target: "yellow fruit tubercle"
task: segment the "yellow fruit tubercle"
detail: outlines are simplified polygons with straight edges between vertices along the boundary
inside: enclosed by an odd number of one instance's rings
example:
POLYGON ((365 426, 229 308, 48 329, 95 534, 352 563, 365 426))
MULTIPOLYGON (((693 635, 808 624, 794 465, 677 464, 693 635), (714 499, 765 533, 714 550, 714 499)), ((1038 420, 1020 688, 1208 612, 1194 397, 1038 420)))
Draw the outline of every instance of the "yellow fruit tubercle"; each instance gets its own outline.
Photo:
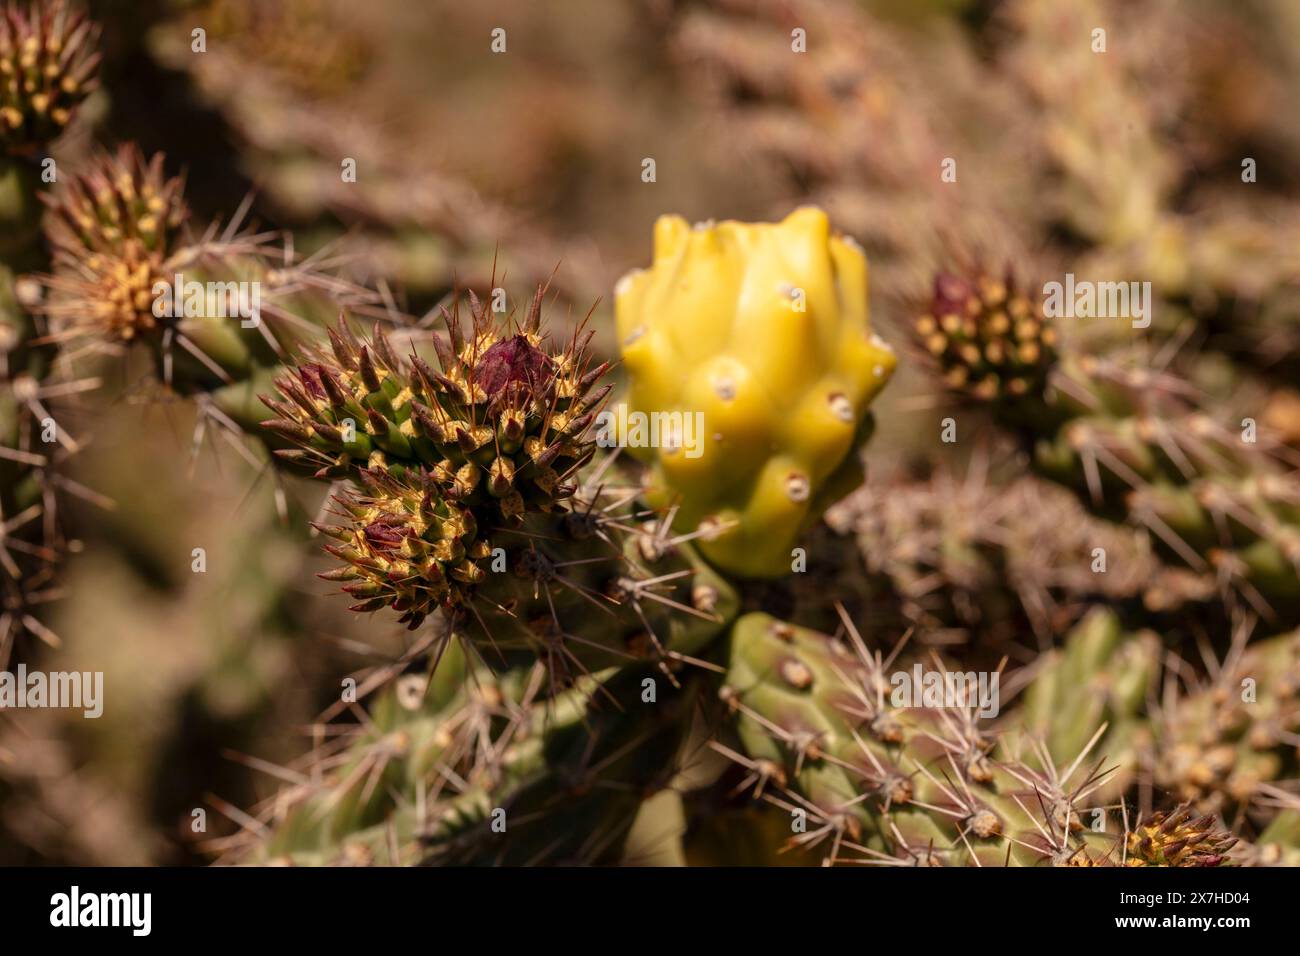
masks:
POLYGON ((791 572, 799 534, 832 502, 826 495, 845 492, 845 477, 857 472, 856 450, 869 428, 868 405, 889 379, 897 362, 893 352, 869 327, 866 255, 853 240, 833 234, 824 211, 801 207, 778 223, 704 222, 693 227, 678 216, 662 216, 655 225, 653 264, 625 275, 616 288, 616 318, 622 356, 630 382, 624 405, 609 418, 618 441, 651 465, 646 495, 653 506, 676 506, 675 527, 684 532, 703 526, 710 534, 699 543, 706 556, 722 570, 744 577, 774 577, 791 572))

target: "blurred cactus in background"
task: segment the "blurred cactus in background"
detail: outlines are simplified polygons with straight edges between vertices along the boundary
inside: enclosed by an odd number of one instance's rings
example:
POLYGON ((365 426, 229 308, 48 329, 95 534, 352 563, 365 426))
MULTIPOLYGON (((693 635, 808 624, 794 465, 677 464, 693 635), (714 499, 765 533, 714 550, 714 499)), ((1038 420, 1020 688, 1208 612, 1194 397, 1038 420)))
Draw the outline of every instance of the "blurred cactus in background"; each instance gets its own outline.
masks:
POLYGON ((1300 82, 1300 20, 1283 4, 833 0, 646 0, 633 4, 358 5, 322 0, 93 3, 35 0, 0 7, 0 661, 104 672, 115 690, 100 721, 53 709, 1 715, 0 863, 390 865, 1300 866, 1300 650, 1300 258, 1300 126, 1287 98, 1300 82))
POLYGON ((71 125, 78 106, 96 85, 99 56, 96 45, 99 27, 81 11, 61 1, 41 4, 8 3, 0 11, 0 213, 0 563, 0 668, 10 662, 18 636, 27 633, 54 647, 60 640, 44 621, 43 605, 59 595, 58 564, 75 543, 69 539, 60 514, 60 502, 71 492, 93 498, 93 493, 69 479, 64 463, 80 446, 55 417, 59 401, 96 386, 94 379, 59 379, 52 373, 56 350, 44 338, 32 313, 40 292, 25 270, 41 266, 45 253, 39 241, 41 199, 54 162, 43 151, 71 125))

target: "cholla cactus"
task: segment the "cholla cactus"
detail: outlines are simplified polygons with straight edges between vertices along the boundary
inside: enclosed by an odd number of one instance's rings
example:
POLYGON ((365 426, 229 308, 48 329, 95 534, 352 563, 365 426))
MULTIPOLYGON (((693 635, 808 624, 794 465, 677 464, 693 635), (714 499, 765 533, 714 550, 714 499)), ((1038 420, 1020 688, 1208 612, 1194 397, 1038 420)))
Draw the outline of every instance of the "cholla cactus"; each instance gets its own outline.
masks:
POLYGON ((1193 867, 1215 867, 1231 865, 1228 854, 1240 841, 1228 833, 1210 816, 1195 817, 1190 807, 1182 806, 1173 811, 1159 811, 1127 834, 1124 861, 1126 866, 1193 867))
POLYGON ((678 765, 695 679, 689 680, 653 707, 631 705, 647 672, 635 667, 581 677, 574 687, 549 698, 542 693, 545 669, 540 665, 495 677, 485 670, 466 676, 464 663, 447 656, 433 676, 413 674, 401 680, 374 705, 367 727, 316 755, 317 771, 258 811, 270 826, 261 840, 250 841, 247 834, 234 841, 235 859, 300 865, 493 864, 592 863, 615 862, 641 800, 668 785, 678 765), (607 706, 605 699, 630 702, 626 707, 607 706))
POLYGON ((1208 682, 1193 681, 1188 689, 1180 691, 1178 673, 1170 673, 1162 703, 1152 718, 1154 739, 1145 756, 1146 770, 1155 785, 1194 805, 1198 812, 1223 814, 1230 819, 1267 819, 1286 788, 1282 785, 1295 779, 1300 770, 1295 743, 1300 727, 1300 632, 1244 645, 1245 632, 1208 682))
POLYGON ((163 171, 165 156, 156 153, 148 162, 137 149, 124 145, 115 155, 98 158, 82 176, 69 180, 50 202, 52 213, 45 231, 53 251, 56 274, 47 311, 61 334, 72 336, 89 335, 124 343, 162 335, 163 320, 155 314, 156 284, 173 281, 168 271, 184 239, 183 228, 188 217, 181 178, 167 178, 163 171))
POLYGON ((58 137, 68 125, 77 106, 95 87, 100 58, 97 49, 99 27, 66 0, 31 3, 9 0, 0 11, 0 150, 11 154, 28 152, 58 137))
POLYGON ((1039 472, 1076 490, 1085 504, 1102 515, 1147 529, 1170 559, 1225 585, 1262 615, 1286 618, 1300 596, 1300 526, 1296 523, 1300 492, 1286 448, 1266 434, 1227 427, 1197 405, 1190 385, 1171 370, 1152 367, 1135 349, 1094 355, 1057 339, 1038 304, 1014 322, 1008 309, 1024 312, 1027 301, 988 277, 956 278, 945 275, 937 279, 935 299, 916 325, 951 392, 992 406, 996 419, 1022 437, 1039 472), (997 358, 1019 355, 1014 369, 991 363, 990 351, 997 358))
POLYGON ((415 353, 401 359, 379 327, 369 340, 358 336, 344 323, 330 333, 330 349, 310 350, 308 361, 276 382, 280 397, 262 399, 278 415, 263 425, 302 447, 277 454, 324 477, 357 479, 360 489, 335 497, 336 525, 321 525, 343 567, 325 574, 358 601, 353 610, 372 611, 391 606, 412 629, 437 609, 452 613, 459 628, 498 654, 522 650, 551 660, 553 669, 609 666, 615 659, 693 652, 735 612, 732 590, 682 542, 626 504, 632 495, 604 489, 581 471, 598 449, 591 425, 609 387, 598 385, 608 363, 592 364, 579 333, 558 351, 550 346, 540 322, 543 291, 540 287, 520 325, 498 320, 471 294, 472 326, 464 329, 457 310, 445 313, 449 338, 432 337, 441 372, 415 353))
POLYGON ((177 393, 198 398, 204 411, 228 427, 256 428, 257 391, 268 386, 291 347, 312 336, 343 307, 378 313, 377 296, 323 270, 312 259, 297 263, 288 246, 276 248, 273 233, 240 233, 237 222, 196 235, 187 228, 189 215, 180 178, 167 178, 160 153, 147 160, 129 144, 113 154, 98 155, 75 175, 62 178, 50 197, 46 236, 54 250, 53 270, 43 279, 48 293, 41 307, 49 322, 52 340, 76 343, 76 352, 116 352, 128 347, 147 349, 164 384, 177 393))
MULTIPOLYGON (((624 363, 630 376, 627 413, 676 422, 659 447, 648 451, 652 464, 647 497, 654 505, 674 506, 676 527, 705 531, 700 547, 706 556, 725 571, 744 576, 771 577, 788 572, 799 535, 832 503, 861 481, 857 450, 872 428, 867 406, 888 380, 896 362, 891 349, 871 331, 867 315, 866 258, 853 242, 832 234, 826 214, 812 208, 795 211, 779 224, 705 223, 693 229, 679 217, 663 217, 656 223, 654 265, 627 275, 618 286, 616 316, 624 363), (701 420, 698 447, 686 448, 683 429, 701 420)), ((622 436, 635 449, 636 437, 622 436)))
POLYGON ((925 639, 942 644, 978 638, 981 647, 1001 647, 1023 633, 1026 621, 1041 639, 1055 639, 1094 599, 1116 602, 1139 600, 1153 615, 1213 596, 1213 585, 1200 576, 1164 565, 1141 532, 1092 517, 1068 491, 1028 475, 1010 482, 996 482, 984 457, 978 457, 961 478, 938 468, 927 477, 878 476, 828 511, 825 521, 835 532, 852 540, 861 559, 823 537, 810 552, 810 573, 799 580, 813 606, 824 606, 836 569, 848 584, 864 570, 887 583, 890 602, 865 600, 857 610, 861 616, 898 603, 905 622, 916 626, 925 639), (1110 561, 1107 574, 1092 573, 1090 555, 1101 546, 1110 561))
MULTIPOLYGON (((375 299, 278 254, 263 235, 191 231, 180 182, 129 148, 61 174, 49 219, 48 333, 20 320, 0 356, 19 356, 0 393, 0 562, 21 572, 0 616, 0 635, 44 588, 63 533, 48 534, 51 456, 30 442, 30 427, 47 396, 33 339, 149 353, 166 385, 272 444, 287 468, 335 483, 318 528, 339 566, 323 574, 381 626, 394 618, 416 631, 406 657, 365 682, 369 713, 284 775, 293 785, 256 811, 234 852, 243 861, 305 864, 615 862, 645 801, 666 788, 706 792, 678 806, 707 814, 730 788, 684 764, 706 735, 777 812, 812 821, 792 842, 839 860, 885 865, 998 864, 1208 866, 1294 857, 1295 663, 1291 637, 1232 656, 1210 685, 1152 704, 1161 638, 1139 625, 1228 581, 1257 609, 1283 616, 1299 602, 1300 503, 1287 450, 1268 441, 1249 449, 1191 398, 1188 380, 1122 352, 1089 354, 1051 325, 1012 275, 943 273, 915 328, 950 393, 985 404, 1063 490, 973 466, 979 481, 907 478, 856 491, 835 516, 840 536, 796 579, 743 585, 750 607, 793 598, 800 626, 831 616, 826 565, 880 617, 903 618, 926 648, 966 640, 963 667, 1022 651, 1026 619, 1044 651, 1004 683, 1021 700, 992 725, 967 702, 894 701, 888 659, 845 622, 846 641, 758 613, 739 620, 735 578, 783 578, 805 531, 861 480, 859 450, 872 428, 870 404, 893 372, 893 353, 870 331, 865 254, 812 208, 772 224, 658 222, 653 265, 618 284, 617 323, 630 383, 622 441, 640 454, 633 415, 658 416, 665 442, 644 452, 648 474, 627 469, 592 436, 609 390, 583 330, 555 346, 541 329, 541 290, 523 317, 494 318, 471 293, 472 322, 448 312, 446 333, 324 330, 342 305, 374 306, 375 299), (182 312, 158 311, 160 289, 181 273, 206 285, 259 284, 275 325, 242 326, 216 291, 182 312), (1138 794, 1145 821, 1113 834, 1092 829, 1138 794), (1113 561, 1107 576, 1092 575, 1083 554, 1102 544, 1113 561), (1236 705, 1236 682, 1260 672, 1261 698, 1236 705), (275 417, 249 427, 258 393, 275 417), (382 673, 435 664, 383 687, 382 673), (1116 523, 1084 521, 1083 505, 1116 523)), ((1091 245, 1088 264, 1152 270, 1165 294, 1212 323, 1193 299, 1253 291, 1236 273, 1253 249, 1286 249, 1226 230, 1196 245, 1174 208, 1179 167, 1156 133, 1165 114, 1142 103, 1133 58, 1098 72, 1079 21, 1035 0, 1010 2, 1011 55, 1040 114, 1029 132, 1007 125, 1007 83, 954 95, 1008 56, 1006 42, 978 58, 956 29, 934 31, 944 56, 942 109, 913 108, 928 78, 921 46, 850 2, 721 1, 689 5, 669 35, 692 68, 703 63, 731 122, 780 176, 862 231, 875 256, 923 271, 954 217, 945 155, 984 137, 1039 150, 1026 164, 995 160, 1061 186, 1058 206, 1017 199, 1005 173, 961 212, 964 239, 998 206, 997 241, 1032 248, 1016 230, 1064 224, 1091 245), (819 56, 793 57, 789 16, 806 22, 819 56), (1119 147, 1098 164, 1085 148, 1101 132, 1119 147), (941 113, 979 99, 973 121, 949 122, 941 113)), ((291 215, 345 209, 392 231, 393 247, 475 251, 508 235, 549 268, 561 250, 461 184, 406 167, 388 138, 356 136, 385 117, 347 100, 370 51, 352 36, 332 37, 313 0, 212 0, 202 20, 222 47, 195 59, 172 30, 181 62, 249 143, 252 178, 278 180, 291 215), (336 160, 362 141, 362 180, 344 184, 336 160)), ((90 27, 51 1, 27 32, 66 40, 0 58, 30 72, 0 91, 0 142, 7 158, 58 132, 91 82, 90 27)), ((447 250, 399 278, 417 296, 446 290, 447 250)), ((1253 289, 1284 314, 1293 270, 1268 267, 1253 289)), ((4 158, 0 172, 30 199, 31 167, 4 158)), ((1247 336, 1256 346, 1287 323, 1271 316, 1247 336)), ((0 309, 25 319, 0 282, 0 309)), ((962 177, 982 170, 966 148, 962 177)))
POLYGON ((1101 734, 1099 726, 1083 748, 1060 766, 1040 748, 1027 763, 979 724, 974 703, 915 701, 916 706, 894 706, 888 669, 895 660, 869 651, 853 629, 851 645, 755 613, 738 620, 732 634, 732 660, 723 696, 737 713, 738 729, 749 756, 736 756, 751 768, 751 782, 790 788, 772 800, 809 820, 807 831, 793 840, 801 845, 829 840, 828 863, 850 852, 864 862, 887 865, 1014 864, 1072 865, 1082 860, 1105 859, 1116 851, 1115 837, 1089 830, 1081 816, 1094 806, 1107 772, 1093 750, 1101 734))
POLYGON ((539 315, 544 291, 540 286, 518 331, 499 324, 472 293, 473 327, 463 330, 458 314, 445 312, 451 342, 434 336, 441 372, 416 355, 408 361, 397 356, 379 328, 369 343, 360 342, 344 322, 330 332, 331 351, 309 351, 310 361, 275 382, 283 401, 266 401, 279 416, 264 425, 304 444, 324 466, 318 477, 347 474, 356 463, 378 464, 389 470, 427 469, 448 500, 491 503, 495 520, 516 521, 528 510, 549 511, 573 490, 562 481, 589 459, 596 446, 579 443, 610 387, 592 390, 609 365, 593 365, 577 339, 559 353, 543 349, 539 315))

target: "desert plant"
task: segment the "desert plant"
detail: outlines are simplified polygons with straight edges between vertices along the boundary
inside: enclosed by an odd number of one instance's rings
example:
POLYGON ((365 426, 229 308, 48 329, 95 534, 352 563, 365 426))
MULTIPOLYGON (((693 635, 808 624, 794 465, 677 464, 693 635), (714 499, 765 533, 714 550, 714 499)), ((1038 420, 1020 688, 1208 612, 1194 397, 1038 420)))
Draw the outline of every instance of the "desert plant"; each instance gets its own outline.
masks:
POLYGON ((51 411, 54 402, 95 386, 94 379, 57 380, 53 372, 55 353, 33 314, 38 297, 35 285, 25 273, 47 261, 40 240, 40 203, 53 163, 44 150, 70 126, 80 104, 97 85, 97 25, 69 3, 60 1, 37 4, 7 3, 0 11, 0 566, 0 667, 8 662, 19 635, 27 633, 56 646, 59 639, 42 620, 41 606, 59 595, 58 568, 71 543, 60 519, 60 499, 72 490, 93 496, 63 474, 66 459, 81 447, 51 411))
POLYGON ((1230 607, 1239 595, 1244 606, 1281 624, 1295 611, 1300 557, 1296 506, 1300 496, 1294 477, 1294 453, 1250 418, 1230 424, 1200 405, 1195 387, 1164 360, 1135 347, 1094 351, 1068 340, 1007 276, 943 273, 935 279, 933 296, 915 323, 918 339, 951 393, 990 407, 995 418, 1020 438, 1038 472, 1075 490, 1084 504, 1102 516, 1146 529, 1169 559, 1217 582, 1230 607))
MULTIPOLYGON (((35 443, 51 402, 86 387, 71 375, 104 352, 149 365, 149 392, 197 406, 200 435, 215 424, 286 487, 325 502, 315 521, 283 509, 336 563, 319 576, 345 594, 369 635, 404 624, 400 653, 350 676, 313 728, 312 752, 272 771, 280 790, 245 811, 213 800, 239 828, 207 842, 220 861, 299 864, 632 863, 666 830, 657 860, 945 865, 1204 866, 1295 861, 1295 635, 1265 636, 1297 622, 1300 513, 1283 362, 1267 354, 1294 341, 1295 270, 1285 256, 1295 217, 1274 188, 1248 204, 1232 183, 1193 183, 1182 141, 1230 172, 1235 156, 1185 117, 1194 87, 1218 71, 1171 46, 1148 64, 1123 42, 1103 61, 1086 44, 1088 19, 1115 16, 1134 37, 1160 35, 1174 16, 1165 0, 1128 12, 1089 2, 1064 14, 1042 0, 897 20, 861 3, 709 0, 654 5, 677 81, 712 107, 757 180, 745 202, 785 217, 766 223, 657 221, 652 262, 616 284, 613 321, 627 389, 600 350, 601 312, 564 327, 551 316, 569 290, 537 281, 562 260, 584 290, 623 250, 560 238, 601 234, 574 209, 548 229, 442 171, 371 83, 379 50, 367 31, 342 32, 324 0, 211 0, 153 23, 148 48, 220 126, 221 148, 303 232, 263 231, 247 222, 252 199, 222 226, 194 227, 206 198, 134 145, 63 159, 38 232, 41 153, 96 82, 95 27, 59 0, 0 12, 0 359, 0 477, 1 649, 16 620, 34 633, 67 536, 54 519, 62 453, 35 443), (1146 337, 1052 322, 1022 279, 1070 261, 1080 274, 1153 278, 1161 313, 1146 337), (925 399, 946 398, 1000 425, 978 449, 929 448, 897 404, 875 404, 897 361, 872 326, 903 307, 931 371, 925 399), (896 699, 894 678, 909 667, 1003 681, 997 719, 969 699, 896 699), (879 416, 909 450, 868 483, 861 454, 879 416), (321 240, 355 216, 365 225, 342 246, 361 253, 374 293, 321 240), (515 304, 496 280, 521 265, 531 299, 515 304), (423 320, 398 316, 396 302, 430 303, 452 290, 423 320), (1225 659, 1179 657, 1199 637, 1225 659), (943 268, 920 304, 905 294, 943 268), (1016 272, 947 263, 993 258, 1016 272), (213 47, 194 57, 192 25, 213 47)), ((211 628, 209 662, 177 695, 198 710, 238 683, 224 733, 244 747, 280 674, 260 659, 282 622, 305 654, 302 619, 279 620, 288 578, 247 560, 228 579, 247 599, 236 638, 211 628)), ((44 783, 0 768, 0 800, 30 808, 44 783)), ((530 186, 555 157, 540 157, 506 178, 530 186)), ((542 135, 557 151, 576 146, 569 129, 542 135)), ((240 540, 273 551, 260 524, 240 540)), ((1285 143, 1285 121, 1259 122, 1285 143)))

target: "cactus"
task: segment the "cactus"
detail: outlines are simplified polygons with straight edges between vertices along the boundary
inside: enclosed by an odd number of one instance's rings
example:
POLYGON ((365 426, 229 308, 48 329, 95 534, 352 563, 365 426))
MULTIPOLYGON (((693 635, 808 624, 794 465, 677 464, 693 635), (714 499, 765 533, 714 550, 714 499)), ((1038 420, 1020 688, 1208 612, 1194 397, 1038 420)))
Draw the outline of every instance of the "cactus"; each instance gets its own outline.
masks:
POLYGON ((1231 820, 1269 820, 1286 785, 1300 774, 1294 735, 1300 730, 1300 632, 1244 644, 1245 632, 1240 632, 1236 643, 1208 681, 1193 680, 1182 690, 1179 669, 1171 669, 1159 709, 1152 716, 1153 738, 1144 755, 1145 769, 1154 785, 1193 805, 1199 812, 1220 814, 1231 820))
MULTIPOLYGON (((0 657, 18 619, 33 631, 69 537, 54 518, 63 452, 33 441, 48 404, 83 387, 45 374, 110 350, 149 359, 163 388, 197 402, 202 419, 266 441, 291 487, 303 476, 332 483, 314 526, 337 564, 323 574, 375 630, 406 624, 406 654, 364 676, 360 697, 331 705, 314 752, 274 775, 290 785, 236 820, 242 832, 211 844, 229 862, 316 864, 598 863, 656 861, 728 862, 773 860, 906 865, 1211 866, 1295 862, 1295 634, 1245 645, 1244 608, 1287 621, 1299 605, 1300 509, 1293 450, 1267 433, 1238 440, 1232 411, 1261 405, 1294 363, 1279 361, 1266 383, 1244 364, 1294 340, 1293 269, 1281 263, 1293 211, 1262 225, 1263 211, 1182 179, 1194 162, 1170 147, 1186 134, 1184 81, 1201 69, 1165 52, 1146 66, 1124 48, 1102 61, 1087 48, 1090 2, 1062 17, 1043 0, 1020 0, 904 31, 850 0, 713 0, 656 6, 682 75, 726 107, 719 124, 757 161, 746 208, 815 201, 776 223, 658 221, 653 263, 618 283, 615 316, 629 386, 617 437, 644 466, 598 454, 610 366, 589 354, 590 324, 552 344, 541 326, 542 289, 522 316, 497 317, 471 293, 464 323, 458 294, 436 333, 427 321, 361 333, 337 314, 394 313, 393 301, 334 278, 332 251, 297 260, 291 235, 193 226, 184 192, 159 155, 64 153, 46 221, 50 263, 35 240, 38 157, 95 83, 94 27, 58 0, 0 13, 0 479, 0 657), (831 220, 866 239, 888 312, 915 273, 931 277, 936 250, 990 234, 1020 270, 1069 256, 1080 273, 1151 274, 1165 310, 1150 336, 1154 356, 1052 326, 1014 274, 942 274, 915 326, 950 395, 983 405, 1033 462, 1038 476, 971 457, 964 479, 910 435, 891 479, 863 488, 859 454, 895 360, 868 321, 866 254, 830 229, 831 220), (890 671, 930 660, 948 672, 1013 657, 1027 665, 1003 674, 1006 708, 992 724, 967 704, 894 701, 890 671), (269 321, 242 325, 217 291, 176 315, 156 307, 177 274, 204 284, 257 283, 269 321), (1205 680, 1179 660, 1156 695, 1158 657, 1202 623, 1211 646, 1236 621, 1242 637, 1205 680), (1166 337, 1183 317, 1196 318, 1226 356, 1189 362, 1166 337), (912 631, 891 655, 869 648, 851 619, 876 632, 912 631), (662 427, 660 447, 640 448, 639 415, 662 427), (794 56, 792 19, 818 55, 794 56), (1237 702, 1243 678, 1258 677, 1258 700, 1237 702), (1111 563, 1104 576, 1088 568, 1100 545, 1111 563), (43 300, 20 273, 42 268, 43 300), (1116 148, 1097 161, 1089 144, 1104 138, 1116 148), (1221 592, 1227 614, 1199 614, 1221 592), (736 806, 746 788, 764 805, 736 806)), ((529 282, 575 249, 438 170, 412 167, 420 132, 390 115, 367 31, 338 36, 316 0, 211 0, 200 7, 214 49, 195 58, 175 21, 154 33, 154 48, 230 126, 243 168, 316 243, 356 217, 365 261, 419 303, 448 290, 450 263, 468 260, 478 290, 491 243, 508 241, 529 282), (356 160, 361 178, 339 177, 339 156, 356 160)), ((265 678, 266 627, 211 646, 217 666, 187 678, 187 703, 265 678)), ((277 615, 285 583, 247 561, 237 571, 260 580, 254 616, 277 615)), ((0 800, 32 798, 5 741, 0 747, 0 800)), ((1158 33, 1171 16, 1164 0, 1114 22, 1158 33)), ((263 697, 246 696, 230 722, 262 730, 263 697)), ((584 261, 616 262, 618 235, 601 236, 584 261)), ((554 232, 591 234, 571 215, 554 232)), ((572 145, 569 127, 544 142, 572 145)))
MULTIPOLYGON (((656 622, 683 610, 698 622, 667 625, 668 630, 712 635, 724 620, 731 588, 693 557, 689 544, 672 540, 590 487, 578 495, 580 472, 597 450, 589 429, 609 387, 596 387, 608 363, 593 366, 577 336, 560 351, 549 349, 541 324, 541 286, 517 330, 495 319, 470 292, 473 326, 463 330, 458 311, 445 311, 450 341, 433 337, 441 372, 413 352, 409 360, 399 358, 380 329, 364 341, 343 324, 330 333, 331 351, 312 350, 309 361, 275 383, 281 398, 263 397, 277 416, 263 424, 303 447, 279 452, 281 458, 315 468, 316 477, 355 477, 361 489, 334 498, 340 524, 320 526, 336 543, 328 548, 345 565, 324 575, 360 601, 353 610, 372 611, 391 605, 412 630, 437 609, 455 613, 496 652, 538 647, 580 661, 585 646, 620 655, 651 650, 636 643, 645 636, 658 645, 656 622)), ((697 649, 697 636, 683 650, 697 649)))
POLYGON ((1085 504, 1101 515, 1148 530, 1168 559, 1227 586, 1254 610, 1281 622, 1300 605, 1300 527, 1297 523, 1300 494, 1286 448, 1266 434, 1229 428, 1198 405, 1190 385, 1173 371, 1153 366, 1133 350, 1094 355, 1061 341, 1042 313, 1008 282, 986 276, 939 275, 928 311, 915 320, 916 330, 948 388, 965 399, 988 404, 996 419, 1021 437, 1040 473, 1075 490, 1085 504))
POLYGON ((273 234, 239 232, 237 220, 218 233, 215 226, 200 236, 188 229, 189 213, 180 179, 166 177, 161 153, 146 160, 136 147, 124 145, 114 153, 97 155, 74 175, 62 179, 50 197, 46 236, 55 253, 52 273, 43 279, 48 294, 41 308, 54 340, 96 352, 135 347, 148 351, 162 384, 178 394, 195 397, 206 414, 227 427, 256 430, 258 390, 266 388, 293 346, 314 335, 341 307, 373 311, 377 296, 318 268, 311 260, 296 263, 289 246, 276 247, 273 234))
POLYGON ((630 385, 627 400, 629 415, 702 417, 701 448, 682 448, 685 435, 668 433, 661 448, 653 449, 647 500, 661 507, 674 506, 677 528, 704 531, 701 552, 724 571, 743 576, 772 577, 788 572, 799 535, 832 503, 861 481, 856 451, 872 428, 867 406, 887 381, 896 363, 891 349, 869 331, 865 257, 851 241, 832 235, 824 212, 803 208, 777 224, 706 223, 693 229, 678 217, 661 217, 656 226, 653 267, 626 275, 617 289, 616 320, 630 385))
POLYGON ((302 864, 343 863, 588 863, 615 860, 642 799, 667 785, 674 771, 695 679, 664 692, 669 698, 648 706, 641 697, 642 683, 652 671, 637 667, 606 671, 581 678, 573 687, 549 699, 541 694, 545 669, 541 664, 495 676, 449 654, 431 677, 414 673, 389 689, 373 708, 365 728, 348 740, 342 753, 326 754, 302 784, 280 795, 265 811, 273 827, 260 840, 236 839, 237 859, 302 864))
MULTIPOLYGON (((497 530, 505 569, 484 570, 478 580, 457 582, 459 603, 449 608, 405 599, 401 590, 432 577, 400 524, 357 517, 350 544, 331 546, 349 572, 366 574, 361 588, 348 585, 364 611, 395 602, 409 623, 436 609, 449 632, 433 675, 413 678, 431 689, 415 703, 401 704, 408 677, 383 691, 349 750, 323 763, 341 768, 284 797, 295 810, 270 809, 278 824, 243 851, 263 860, 285 857, 294 862, 475 863, 597 862, 615 859, 641 802, 671 781, 705 673, 700 657, 735 612, 737 601, 730 587, 661 526, 638 526, 638 516, 617 508, 621 492, 607 503, 595 488, 584 486, 552 512, 528 512, 516 538, 497 530), (493 809, 504 808, 509 821, 504 835, 493 828, 493 809), (662 675, 668 682, 647 704, 644 690, 662 675)), ((399 479, 370 470, 361 474, 362 485, 388 497, 359 508, 410 507, 402 522, 446 501, 426 491, 398 502, 399 479)))
POLYGON ((22 271, 45 263, 38 239, 43 182, 38 155, 69 127, 81 103, 97 84, 99 26, 63 0, 34 4, 6 3, 0 10, 0 668, 9 662, 19 635, 29 633, 49 645, 58 646, 58 637, 42 620, 42 606, 58 596, 59 563, 75 545, 62 525, 60 504, 69 489, 90 499, 93 493, 60 474, 67 458, 81 447, 50 411, 59 399, 95 387, 95 379, 56 380, 52 373, 55 349, 45 341, 31 314, 37 295, 22 271))
MULTIPOLYGON (((824 606, 834 566, 850 583, 865 570, 872 580, 883 579, 886 593, 903 610, 902 622, 916 625, 927 639, 939 642, 978 638, 982 646, 1001 647, 1029 626, 1041 639, 1056 638, 1094 599, 1133 606, 1145 614, 1160 614, 1211 596, 1213 588, 1200 578, 1163 565, 1141 533, 1091 517, 1069 492, 1028 476, 1005 482, 996 481, 985 465, 976 463, 960 478, 937 466, 928 478, 877 477, 827 512, 827 525, 856 542, 860 562, 834 540, 820 541, 809 554, 818 564, 800 583, 807 588, 809 605, 824 606), (1101 546, 1107 556, 1106 574, 1093 573, 1094 550, 1101 546)), ((864 600, 854 616, 881 610, 878 601, 864 600)))
POLYGON ((836 862, 847 849, 863 862, 912 865, 1063 865, 1104 858, 1116 849, 1114 838, 1087 830, 1081 817, 1106 777, 1091 751, 1099 732, 1063 767, 1048 761, 1039 769, 1005 752, 1001 741, 978 726, 973 707, 896 707, 891 704, 887 663, 851 630, 852 646, 756 613, 738 620, 731 635, 731 665, 723 695, 737 715, 737 728, 755 778, 791 788, 775 801, 791 812, 801 811, 818 826, 795 838, 798 843, 830 840, 827 862, 836 862))
POLYGON ((1126 834, 1124 861, 1127 866, 1196 867, 1217 867, 1231 864, 1228 854, 1240 841, 1218 826, 1213 817, 1206 816, 1194 818, 1191 810, 1184 806, 1168 812, 1161 810, 1126 834))
POLYGON ((1052 760, 1064 761, 1085 750, 1100 727, 1105 733, 1091 752, 1112 770, 1093 798, 1099 803, 1113 803, 1129 791, 1139 772, 1139 753, 1149 745, 1150 732, 1145 714, 1159 673, 1160 640, 1153 632, 1125 633, 1114 613, 1095 608, 1066 637, 1063 646, 1043 653, 1030 669, 1024 702, 1000 727, 1009 748, 1023 746, 1028 762, 1034 762, 1032 742, 1041 740, 1052 760))
POLYGON ((114 153, 95 156, 74 176, 62 179, 48 199, 47 239, 54 251, 54 273, 45 280, 50 295, 45 310, 56 338, 106 344, 147 343, 165 382, 182 394, 213 390, 248 377, 259 367, 273 368, 302 336, 303 312, 320 325, 324 317, 335 315, 340 304, 361 308, 375 299, 353 285, 318 271, 310 263, 296 264, 289 250, 275 248, 267 234, 240 233, 236 219, 219 234, 215 226, 198 236, 187 227, 190 217, 180 178, 166 178, 162 153, 146 160, 136 147, 125 144, 114 153), (252 314, 252 285, 258 287, 260 311, 252 314), (250 293, 241 300, 240 283, 250 287, 250 293), (178 274, 184 285, 173 289, 178 274))

